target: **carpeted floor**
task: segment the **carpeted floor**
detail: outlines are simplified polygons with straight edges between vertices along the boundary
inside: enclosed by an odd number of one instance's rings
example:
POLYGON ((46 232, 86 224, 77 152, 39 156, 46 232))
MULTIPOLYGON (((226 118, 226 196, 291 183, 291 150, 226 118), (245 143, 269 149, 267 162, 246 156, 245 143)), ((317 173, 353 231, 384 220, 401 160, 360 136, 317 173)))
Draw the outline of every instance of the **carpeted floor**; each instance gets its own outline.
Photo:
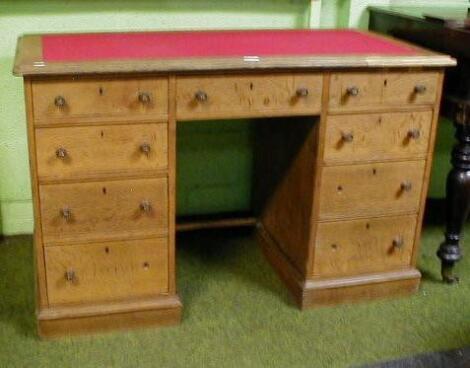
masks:
POLYGON ((179 327, 114 333, 44 342, 38 340, 35 333, 31 237, 8 238, 0 244, 0 367, 203 367, 344 367, 365 365, 431 351, 441 351, 470 345, 470 255, 456 267, 461 278, 460 284, 452 286, 441 284, 435 250, 442 238, 442 225, 427 225, 423 235, 422 250, 419 264, 424 276, 421 291, 413 297, 310 310, 302 313, 294 307, 286 290, 262 256, 250 232, 246 231, 215 231, 187 234, 178 238, 178 286, 185 307, 183 321, 179 327))

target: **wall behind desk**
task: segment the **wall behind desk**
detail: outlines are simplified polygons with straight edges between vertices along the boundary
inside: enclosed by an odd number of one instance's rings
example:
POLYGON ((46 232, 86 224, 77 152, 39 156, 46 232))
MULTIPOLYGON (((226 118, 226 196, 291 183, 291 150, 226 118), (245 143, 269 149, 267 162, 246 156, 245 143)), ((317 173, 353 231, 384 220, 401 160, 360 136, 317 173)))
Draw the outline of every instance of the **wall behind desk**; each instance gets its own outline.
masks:
MULTIPOLYGON (((9 234, 32 233, 33 221, 26 137, 26 128, 22 80, 11 75, 17 37, 22 34, 29 33, 104 31, 131 31, 157 29, 200 29, 275 28, 346 27, 359 25, 357 11, 364 11, 366 5, 373 3, 386 4, 390 0, 256 0, 130 0, 0 0, 0 233, 9 234), (353 8, 356 15, 349 16, 353 8)), ((178 132, 180 163, 178 170, 178 212, 185 213, 243 210, 249 208, 250 198, 252 146, 250 124, 246 122, 197 123, 180 128, 178 132), (208 141, 213 140, 214 144, 208 145, 208 141)))

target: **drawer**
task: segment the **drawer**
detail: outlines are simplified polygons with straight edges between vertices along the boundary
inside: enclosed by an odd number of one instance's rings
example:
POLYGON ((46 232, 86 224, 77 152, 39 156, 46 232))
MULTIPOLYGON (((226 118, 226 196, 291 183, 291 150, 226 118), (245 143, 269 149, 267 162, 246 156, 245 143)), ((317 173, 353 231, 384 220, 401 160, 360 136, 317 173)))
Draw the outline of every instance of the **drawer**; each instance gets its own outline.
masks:
POLYGON ((410 265, 414 241, 416 222, 416 216, 402 216, 400 217, 392 217, 322 223, 318 224, 315 246, 315 252, 313 272, 313 276, 325 277, 342 276, 365 273, 380 272, 407 267, 410 265))
POLYGON ((203 76, 186 76, 177 78, 177 119, 184 120, 193 120, 202 119, 271 116, 319 114, 321 109, 322 79, 321 74, 277 74, 273 75, 242 75, 229 76, 225 75, 203 76))
POLYGON ((151 178, 145 179, 106 181, 82 183, 41 185, 39 191, 44 245, 66 244, 70 242, 93 241, 125 239, 135 235, 144 236, 153 236, 167 234, 168 220, 168 186, 166 178, 151 178))
POLYGON ((42 124, 71 123, 79 119, 86 120, 102 118, 115 119, 119 117, 123 118, 166 120, 168 113, 168 78, 123 78, 109 79, 75 78, 77 79, 35 80, 32 85, 34 121, 42 124))
POLYGON ((328 163, 366 161, 376 161, 408 158, 413 159, 426 157, 431 129, 432 113, 428 112, 365 114, 343 115, 331 115, 327 117, 324 156, 324 161, 328 163))
POLYGON ((320 194, 320 219, 330 219, 348 217, 414 212, 418 210, 424 173, 425 160, 399 162, 325 167, 322 174, 320 194))
POLYGON ((166 239, 146 239, 140 240, 79 244, 71 246, 49 247, 45 248, 45 256, 48 298, 50 304, 77 303, 103 301, 164 294, 168 292, 168 245, 166 239))
POLYGON ((167 168, 168 160, 167 123, 154 124, 119 125, 41 128, 36 129, 37 163, 39 180, 56 179, 87 178, 107 174, 133 174, 141 172, 150 172, 167 168))
POLYGON ((346 111, 363 110, 368 109, 372 110, 383 107, 397 107, 421 105, 433 105, 436 101, 438 86, 438 74, 434 72, 396 72, 382 73, 378 72, 372 73, 362 72, 350 73, 347 72, 343 73, 335 73, 331 74, 330 87, 329 107, 330 111, 346 111))

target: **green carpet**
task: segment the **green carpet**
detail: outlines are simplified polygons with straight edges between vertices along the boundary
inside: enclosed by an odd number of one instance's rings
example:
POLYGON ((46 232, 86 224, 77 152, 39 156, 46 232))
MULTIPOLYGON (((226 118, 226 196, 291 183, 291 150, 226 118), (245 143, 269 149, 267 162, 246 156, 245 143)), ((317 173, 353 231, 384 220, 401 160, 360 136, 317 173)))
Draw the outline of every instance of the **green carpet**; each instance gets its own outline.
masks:
POLYGON ((442 235, 442 226, 428 225, 424 231, 420 265, 424 278, 420 292, 413 297, 317 309, 301 312, 294 307, 286 290, 264 259, 251 234, 245 231, 217 231, 188 234, 178 238, 178 286, 184 305, 183 323, 178 327, 123 332, 42 342, 35 335, 31 239, 27 237, 6 239, 0 246, 0 367, 277 367, 346 367, 386 360, 428 351, 443 350, 470 345, 470 256, 456 267, 462 280, 459 285, 449 286, 439 282, 439 266, 434 254, 442 235))

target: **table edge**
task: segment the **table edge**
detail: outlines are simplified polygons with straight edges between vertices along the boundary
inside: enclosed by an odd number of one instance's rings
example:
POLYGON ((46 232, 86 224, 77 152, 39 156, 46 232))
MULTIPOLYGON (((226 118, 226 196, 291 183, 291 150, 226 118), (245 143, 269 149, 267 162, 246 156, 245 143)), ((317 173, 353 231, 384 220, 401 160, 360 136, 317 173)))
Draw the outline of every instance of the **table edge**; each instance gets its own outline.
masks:
POLYGON ((364 32, 388 41, 414 48, 419 53, 415 55, 391 55, 369 54, 359 55, 355 54, 345 55, 316 55, 253 57, 239 57, 177 58, 148 59, 136 60, 115 60, 68 62, 44 62, 42 55, 42 44, 41 35, 25 35, 19 37, 17 45, 13 72, 15 76, 31 76, 77 74, 149 73, 175 73, 228 71, 288 69, 313 69, 370 68, 447 67, 456 66, 456 60, 448 55, 437 53, 397 39, 372 32, 364 32))

